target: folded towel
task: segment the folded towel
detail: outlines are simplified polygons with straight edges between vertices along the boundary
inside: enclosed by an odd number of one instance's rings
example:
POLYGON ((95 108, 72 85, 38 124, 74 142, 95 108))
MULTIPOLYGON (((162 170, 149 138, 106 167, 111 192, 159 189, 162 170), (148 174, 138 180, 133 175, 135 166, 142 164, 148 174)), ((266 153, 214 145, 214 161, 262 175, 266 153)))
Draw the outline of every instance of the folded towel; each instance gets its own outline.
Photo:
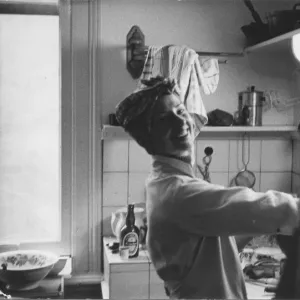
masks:
POLYGON ((201 128, 206 124, 208 119, 201 95, 201 91, 208 95, 214 93, 217 88, 219 80, 219 71, 218 60, 210 57, 199 57, 195 51, 186 46, 166 45, 168 46, 158 47, 150 46, 148 50, 142 74, 138 82, 136 91, 146 88, 141 81, 145 79, 148 80, 152 77, 160 76, 167 77, 176 80, 181 91, 181 99, 189 112, 194 118, 196 125, 196 135, 200 132, 201 128))

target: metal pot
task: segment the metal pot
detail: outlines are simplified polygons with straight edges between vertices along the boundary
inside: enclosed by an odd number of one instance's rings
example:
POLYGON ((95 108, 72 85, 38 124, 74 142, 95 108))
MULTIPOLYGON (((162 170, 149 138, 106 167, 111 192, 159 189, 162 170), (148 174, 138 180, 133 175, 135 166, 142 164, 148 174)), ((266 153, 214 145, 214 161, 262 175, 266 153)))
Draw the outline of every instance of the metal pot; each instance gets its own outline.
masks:
POLYGON ((296 3, 291 10, 289 10, 275 11, 266 15, 268 21, 269 29, 270 33, 272 37, 280 35, 288 32, 293 30, 297 28, 299 28, 300 16, 300 9, 297 9, 300 7, 300 3, 296 3))
POLYGON ((256 91, 254 86, 252 86, 246 91, 240 92, 239 94, 238 113, 242 120, 242 125, 247 126, 262 126, 262 110, 265 99, 264 93, 260 91, 256 91))
POLYGON ((247 39, 247 46, 251 46, 252 45, 266 40, 271 38, 269 31, 269 27, 268 24, 263 23, 263 22, 257 11, 255 9, 251 1, 252 0, 244 0, 244 3, 251 13, 254 20, 254 22, 252 22, 248 25, 245 25, 241 27, 242 32, 243 32, 247 39))

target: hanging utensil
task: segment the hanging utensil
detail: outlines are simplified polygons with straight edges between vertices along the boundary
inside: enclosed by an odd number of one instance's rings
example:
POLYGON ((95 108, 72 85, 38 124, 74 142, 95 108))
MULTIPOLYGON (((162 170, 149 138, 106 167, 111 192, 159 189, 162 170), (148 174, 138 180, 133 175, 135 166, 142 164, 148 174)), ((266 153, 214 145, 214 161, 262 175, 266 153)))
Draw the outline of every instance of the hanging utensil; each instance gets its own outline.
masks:
POLYGON ((204 165, 204 169, 202 166, 198 165, 197 166, 199 171, 203 177, 203 181, 204 180, 210 183, 211 183, 210 175, 209 170, 209 165, 210 165, 212 160, 213 148, 211 147, 206 147, 204 151, 205 155, 202 160, 202 161, 204 165))
POLYGON ((248 134, 248 151, 247 160, 245 163, 245 136, 247 135, 246 132, 243 136, 242 143, 242 161, 244 166, 242 170, 239 172, 238 173, 235 178, 235 182, 236 186, 242 186, 246 187, 251 188, 255 185, 256 179, 255 174, 247 169, 250 159, 250 137, 248 134))
POLYGON ((265 25, 257 12, 254 8, 254 7, 250 0, 244 0, 244 3, 250 11, 255 22, 260 25, 265 25))

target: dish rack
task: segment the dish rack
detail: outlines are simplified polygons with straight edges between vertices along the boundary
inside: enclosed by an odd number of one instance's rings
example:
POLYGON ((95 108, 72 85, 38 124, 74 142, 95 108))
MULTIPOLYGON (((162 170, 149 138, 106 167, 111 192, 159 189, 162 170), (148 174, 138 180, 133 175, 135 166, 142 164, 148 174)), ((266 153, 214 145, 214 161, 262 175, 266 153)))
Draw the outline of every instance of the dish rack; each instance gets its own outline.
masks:
MULTIPOLYGON (((266 99, 264 107, 264 111, 274 108, 279 112, 290 109, 295 106, 300 104, 300 97, 292 97, 288 98, 284 96, 284 91, 276 90, 267 90, 263 93, 265 94, 265 99, 266 99)), ((292 74, 292 81, 295 84, 296 88, 295 92, 297 95, 300 94, 300 68, 296 68, 292 74)))

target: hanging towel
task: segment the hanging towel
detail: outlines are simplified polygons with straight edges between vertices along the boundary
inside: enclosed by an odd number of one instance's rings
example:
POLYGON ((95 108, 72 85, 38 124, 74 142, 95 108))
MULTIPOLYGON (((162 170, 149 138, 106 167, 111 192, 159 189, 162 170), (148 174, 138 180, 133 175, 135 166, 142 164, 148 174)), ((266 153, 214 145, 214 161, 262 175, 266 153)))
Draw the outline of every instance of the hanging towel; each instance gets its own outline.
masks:
POLYGON ((207 95, 214 93, 217 88, 219 80, 219 71, 218 60, 210 57, 201 57, 192 49, 186 46, 166 45, 168 46, 158 47, 150 46, 148 50, 142 74, 138 82, 136 91, 146 88, 141 81, 145 79, 148 80, 152 77, 160 76, 167 77, 176 80, 181 92, 181 100, 185 105, 189 112, 194 118, 197 130, 196 131, 197 136, 201 129, 207 122, 207 114, 203 103, 201 94, 203 93, 207 95))

